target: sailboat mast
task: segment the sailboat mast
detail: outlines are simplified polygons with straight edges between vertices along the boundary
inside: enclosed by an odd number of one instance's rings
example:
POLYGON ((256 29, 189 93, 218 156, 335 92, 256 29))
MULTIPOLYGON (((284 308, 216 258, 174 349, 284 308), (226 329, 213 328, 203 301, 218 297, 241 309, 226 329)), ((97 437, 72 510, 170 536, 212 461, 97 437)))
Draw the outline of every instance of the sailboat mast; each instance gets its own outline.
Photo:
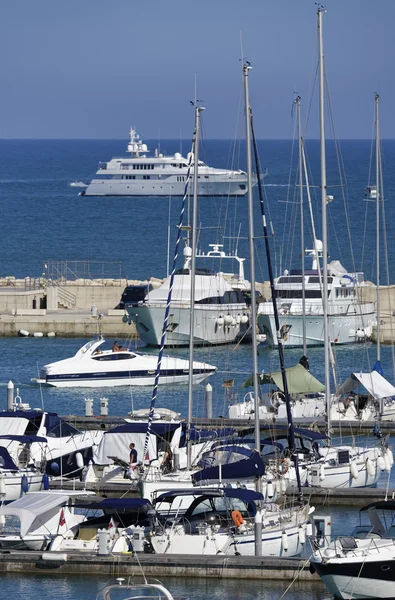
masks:
POLYGON ((327 418, 327 436, 331 439, 330 406, 330 360, 328 312, 328 268, 327 264, 328 254, 327 223, 327 190, 326 167, 325 129, 324 98, 324 56, 323 43, 322 16, 325 11, 323 7, 319 7, 317 12, 318 26, 319 71, 319 104, 320 126, 321 187, 322 217, 322 233, 323 255, 322 266, 323 264, 323 284, 322 288, 323 294, 324 346, 324 353, 325 357, 324 361, 325 373, 324 377, 325 391, 325 398, 327 418))
POLYGON ((306 304, 305 299, 305 261, 304 238, 304 221, 303 198, 303 141, 301 127, 300 96, 297 96, 295 101, 297 109, 298 144, 299 152, 299 176, 300 220, 301 242, 301 256, 302 278, 302 325, 303 347, 303 352, 304 356, 307 356, 306 327, 306 313, 305 308, 306 304))
MULTIPOLYGON (((246 155, 247 171, 248 193, 248 225, 250 265, 251 297, 251 329, 252 351, 253 381, 254 406, 255 445, 258 452, 260 452, 260 433, 259 410, 258 366, 257 345, 256 322, 257 317, 256 304, 255 267, 254 240, 253 201, 252 186, 252 171, 251 148, 251 110, 249 98, 248 75, 252 67, 246 60, 243 66, 243 74, 245 105, 246 131, 246 155)), ((259 492, 260 485, 259 480, 256 485, 259 492)))
POLYGON ((380 149, 379 126, 379 95, 375 94, 375 126, 376 148, 376 275, 377 279, 376 290, 376 302, 377 324, 377 361, 380 361, 381 355, 381 350, 380 337, 381 333, 380 328, 380 196, 381 192, 380 187, 380 149))
POLYGON ((189 340, 189 366, 188 389, 188 406, 187 429, 187 468, 190 469, 192 462, 190 437, 190 433, 192 418, 193 394, 193 369, 194 347, 194 316, 195 294, 196 261, 197 243, 197 213, 198 191, 198 163, 199 141, 199 135, 200 113, 205 108, 195 106, 195 126, 194 147, 193 170, 193 196, 192 219, 192 243, 190 265, 190 276, 191 280, 190 291, 190 317, 189 340))

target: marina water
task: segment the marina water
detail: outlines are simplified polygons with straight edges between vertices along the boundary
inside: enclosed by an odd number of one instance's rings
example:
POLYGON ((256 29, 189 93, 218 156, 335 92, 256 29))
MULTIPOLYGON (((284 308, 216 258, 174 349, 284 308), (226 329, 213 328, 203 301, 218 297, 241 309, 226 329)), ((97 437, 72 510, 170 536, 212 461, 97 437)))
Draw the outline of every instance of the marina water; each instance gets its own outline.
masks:
MULTIPOLYGON (((126 140, 66 141, 0 140, 0 204, 2 216, 2 250, 0 262, 0 276, 41 276, 49 260, 90 261, 93 276, 100 276, 96 266, 106 264, 105 276, 145 279, 151 276, 165 277, 167 267, 168 230, 173 250, 180 198, 84 198, 77 195, 78 189, 68 186, 74 180, 90 181, 100 162, 124 154, 126 140)), ((109 412, 113 415, 124 415, 131 410, 149 406, 151 394, 150 388, 123 388, 99 390, 40 389, 29 382, 42 365, 71 356, 87 340, 51 338, 0 338, 0 408, 6 407, 6 386, 10 378, 18 388, 23 401, 34 407, 44 407, 62 414, 83 414, 85 397, 92 397, 97 415, 101 396, 109 397, 109 412)), ((335 197, 329 208, 329 230, 330 259, 338 259, 351 271, 353 267, 340 190, 347 191, 351 217, 351 226, 356 269, 364 270, 366 278, 374 281, 375 249, 374 206, 363 201, 364 190, 368 182, 370 141, 343 141, 342 148, 347 177, 346 188, 335 187, 328 192, 335 197), (365 231, 365 211, 370 217, 365 231)), ((267 201, 275 233, 273 244, 276 275, 286 268, 299 267, 300 255, 299 228, 291 226, 294 197, 287 184, 295 178, 289 175, 292 143, 287 141, 260 141, 261 165, 269 171, 265 180, 267 201), (290 219, 285 237, 284 232, 285 216, 290 219)), ((225 251, 235 250, 237 235, 239 256, 248 256, 247 228, 247 198, 202 198, 199 207, 199 248, 205 251, 225 233, 225 251)), ((209 380, 213 387, 213 414, 226 416, 229 401, 240 400, 248 390, 241 389, 241 383, 252 373, 249 347, 242 346, 196 349, 196 358, 218 366, 218 372, 209 380), (231 388, 221 386, 225 380, 234 382, 231 388)), ((94 597, 106 582, 93 578, 1 574, 2 597, 18 599, 39 595, 43 600, 53 598, 55 589, 57 598, 83 600, 94 597)), ((173 594, 202 599, 214 598, 232 600, 251 598, 278 599, 287 587, 287 582, 177 580, 165 581, 173 594)), ((353 370, 369 370, 375 362, 375 346, 370 344, 336 348, 338 378, 343 381, 353 370)), ((395 171, 390 168, 395 158, 395 142, 386 139, 383 143, 387 223, 394 222, 395 171)), ((200 157, 212 166, 244 167, 243 146, 239 148, 240 160, 237 165, 230 164, 231 142, 208 140, 200 157)), ((158 391, 158 405, 173 409, 185 416, 187 409, 187 386, 165 386, 158 391)), ((334 534, 348 530, 358 515, 349 508, 320 509, 321 513, 332 512, 334 534)), ((295 585, 286 597, 312 599, 328 598, 328 594, 321 583, 295 585)), ((277 352, 263 347, 259 355, 259 368, 266 371, 278 368, 277 352)), ((323 379, 323 351, 318 348, 309 350, 310 369, 318 379, 323 379)), ((312 141, 307 146, 314 184, 318 184, 318 142, 312 141)), ((194 416, 204 416, 204 386, 194 386, 194 416)), ((328 149, 328 184, 339 186, 334 150, 328 149)), ((171 141, 161 142, 161 152, 190 151, 190 142, 171 141)), ((262 240, 257 240, 258 265, 257 279, 264 281, 267 277, 262 240)), ((393 382, 391 348, 382 348, 383 373, 393 382)), ((289 367, 300 359, 300 350, 286 350, 286 362, 289 367)), ((394 244, 389 245, 390 281, 394 281, 394 244)), ((187 357, 187 349, 168 350, 176 356, 187 357)), ((387 283, 384 258, 381 283, 387 283)), ((319 236, 319 203, 317 199, 317 227, 319 236)), ((157 146, 156 142, 147 142, 151 151, 157 146)), ((379 485, 387 485, 384 476, 379 485)))

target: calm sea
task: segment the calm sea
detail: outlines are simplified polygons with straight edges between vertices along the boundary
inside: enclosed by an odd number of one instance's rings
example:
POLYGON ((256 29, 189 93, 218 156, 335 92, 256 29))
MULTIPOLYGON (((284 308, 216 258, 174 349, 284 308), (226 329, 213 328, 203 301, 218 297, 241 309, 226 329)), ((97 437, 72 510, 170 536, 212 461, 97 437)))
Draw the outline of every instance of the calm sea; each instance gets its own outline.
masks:
MULTIPOLYGON (((0 276, 40 276, 55 261, 88 261, 91 275, 135 279, 166 276, 168 238, 173 249, 180 204, 179 198, 86 198, 78 196, 78 189, 68 185, 75 180, 91 180, 100 162, 125 153, 126 141, 2 141, 0 145, 0 208, 2 216, 2 250, 0 260, 0 276)), ((373 173, 369 179, 371 144, 367 141, 343 141, 341 158, 328 144, 328 194, 335 196, 328 209, 330 259, 338 259, 349 269, 364 270, 367 279, 375 281, 375 205, 364 201, 364 188, 373 181, 373 173), (339 178, 337 163, 344 163, 347 178, 339 178), (346 213, 342 197, 348 201, 346 213)), ((0 408, 6 407, 6 382, 13 380, 24 402, 64 414, 83 414, 85 397, 92 396, 97 414, 101 395, 108 397, 110 414, 117 415, 149 405, 151 390, 142 388, 87 391, 41 390, 30 383, 43 364, 71 356, 87 340, 79 339, 0 338, 0 408)), ((294 187, 296 151, 288 141, 260 141, 260 164, 269 171, 265 181, 265 200, 273 229, 272 250, 276 275, 286 268, 298 267, 301 253, 299 203, 294 187)), ((223 241, 226 251, 238 249, 239 256, 248 256, 247 227, 247 198, 202 198, 199 204, 199 247, 206 252, 210 243, 223 241)), ((229 401, 242 399, 245 392, 239 387, 251 372, 251 356, 248 347, 197 349, 196 356, 218 366, 218 371, 210 380, 213 386, 215 415, 226 415, 229 401), (223 380, 235 379, 232 390, 222 387, 223 380)), ((1 597, 11 596, 17 600, 38 595, 44 600, 54 597, 77 600, 93 599, 105 583, 94 578, 1 575, 1 597)), ((233 600, 255 598, 278 599, 287 587, 283 582, 264 583, 172 580, 167 583, 173 593, 201 599, 233 600)), ((232 148, 230 141, 205 141, 200 157, 211 165, 244 169, 244 146, 232 148)), ((343 380, 353 369, 368 370, 375 359, 375 347, 370 344, 336 349, 338 376, 343 380)), ((383 141, 385 196, 385 216, 389 235, 395 218, 392 199, 395 191, 395 141, 383 141)), ((186 385, 160 388, 157 403, 187 415, 186 385)), ((286 597, 307 600, 329 598, 321 584, 299 584, 286 597)), ((381 229, 380 241, 382 260, 381 283, 387 283, 386 264, 384 256, 388 256, 389 278, 394 281, 394 244, 391 236, 387 246, 381 229)), ((257 280, 267 280, 267 271, 257 203, 255 218, 257 244, 257 280)), ((308 143, 310 182, 315 187, 319 182, 318 141, 308 143)), ((264 348, 259 355, 259 367, 267 371, 278 367, 277 353, 264 348)), ((311 370, 319 378, 323 378, 323 357, 321 348, 309 351, 311 370)), ((190 151, 190 142, 162 141, 160 151, 166 153, 190 151)), ((335 533, 353 518, 345 508, 333 510, 335 533)), ((312 186, 312 200, 317 232, 320 237, 320 189, 312 186)), ((203 386, 194 386, 194 415, 204 415, 203 386)), ((392 380, 392 350, 384 347, 382 359, 385 373, 392 380)), ((286 353, 287 364, 293 364, 301 357, 298 349, 286 353)), ((305 212, 306 247, 310 247, 312 230, 305 212)), ((174 353, 187 357, 187 350, 179 349, 174 353)), ((152 151, 157 143, 147 141, 152 151)))

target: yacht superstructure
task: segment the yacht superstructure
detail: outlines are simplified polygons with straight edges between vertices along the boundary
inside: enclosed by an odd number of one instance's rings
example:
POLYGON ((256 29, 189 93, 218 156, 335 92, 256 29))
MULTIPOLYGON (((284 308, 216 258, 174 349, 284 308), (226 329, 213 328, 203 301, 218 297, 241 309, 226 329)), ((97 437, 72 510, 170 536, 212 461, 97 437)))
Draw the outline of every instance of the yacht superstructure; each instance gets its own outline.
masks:
MULTIPOLYGON (((251 284, 244 279, 243 258, 223 252, 220 244, 213 244, 211 252, 197 254, 195 258, 217 258, 221 261, 228 259, 237 260, 240 272, 236 274, 210 271, 206 269, 196 269, 195 283, 196 287, 194 313, 194 344, 199 345, 214 345, 232 343, 246 333, 250 319, 249 310, 244 293, 249 292, 251 284)), ((190 327, 190 294, 191 282, 190 263, 193 250, 187 245, 184 249, 184 266, 175 273, 170 317, 166 338, 166 345, 173 346, 189 345, 190 327)), ((135 323, 138 334, 146 345, 160 346, 161 335, 170 282, 170 278, 166 278, 161 286, 149 292, 141 303, 124 304, 129 316, 129 321, 135 323)))
MULTIPOLYGON (((303 311, 303 286, 302 271, 292 270, 277 278, 275 283, 281 326, 281 333, 284 346, 298 347, 303 345, 303 319, 306 324, 306 346, 317 346, 324 345, 324 315, 322 297, 322 278, 319 273, 315 250, 307 250, 308 255, 313 257, 312 269, 304 272, 305 315, 303 311)), ((375 303, 361 301, 357 289, 364 284, 363 273, 350 273, 337 261, 332 261, 328 266, 328 309, 330 342, 334 344, 343 344, 357 342, 370 337, 372 332, 372 325, 376 323, 375 303)), ((277 342, 272 302, 259 303, 258 322, 259 330, 267 336, 267 341, 270 346, 276 346, 277 342)), ((316 240, 317 253, 322 254, 322 241, 316 240)))
MULTIPOLYGON (((192 157, 190 152, 185 159, 179 152, 171 156, 166 156, 155 150, 154 156, 148 157, 149 150, 137 134, 135 128, 130 128, 130 140, 127 149, 131 156, 115 158, 106 163, 100 163, 98 171, 85 190, 79 193, 84 196, 184 196, 188 170, 191 167, 191 181, 194 176, 194 167, 190 166, 192 157)), ((199 160, 198 165, 198 196, 234 196, 245 195, 247 191, 247 174, 241 170, 230 170, 211 167, 199 160)))

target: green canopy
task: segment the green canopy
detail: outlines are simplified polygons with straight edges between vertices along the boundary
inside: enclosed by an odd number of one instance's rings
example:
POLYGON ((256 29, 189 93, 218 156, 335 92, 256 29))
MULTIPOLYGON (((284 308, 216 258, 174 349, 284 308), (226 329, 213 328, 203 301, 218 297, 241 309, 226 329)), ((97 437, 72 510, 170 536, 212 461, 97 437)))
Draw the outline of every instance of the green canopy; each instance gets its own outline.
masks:
MULTIPOLYGON (((294 394, 318 393, 324 391, 324 385, 320 382, 304 367, 299 362, 297 365, 285 369, 286 373, 289 393, 294 394)), ((263 384, 275 384, 283 392, 282 372, 280 371, 269 373, 265 373, 258 376, 258 383, 263 384)), ((251 387, 253 384, 253 378, 251 375, 242 385, 243 388, 251 387)))

